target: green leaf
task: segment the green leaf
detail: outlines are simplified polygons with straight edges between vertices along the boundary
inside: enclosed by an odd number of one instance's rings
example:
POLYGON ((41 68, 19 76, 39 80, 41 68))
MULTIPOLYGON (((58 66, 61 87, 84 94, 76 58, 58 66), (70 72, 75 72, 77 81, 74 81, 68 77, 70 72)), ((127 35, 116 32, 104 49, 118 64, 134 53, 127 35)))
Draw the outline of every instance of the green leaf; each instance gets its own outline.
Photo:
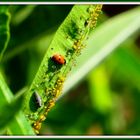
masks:
MULTIPOLYGON (((14 13, 14 17, 12 18, 12 22, 14 25, 18 25, 22 23, 33 11, 34 9, 37 5, 28 5, 26 6, 20 10, 16 13, 14 13)), ((12 8, 13 8, 13 7, 12 6, 12 8)))
MULTIPOLYGON (((115 65, 112 70, 114 71, 112 72, 116 72, 117 70, 117 73, 124 76, 126 78, 124 78, 126 82, 129 86, 138 86, 136 87, 140 88, 140 84, 139 86, 140 80, 140 60, 139 62, 140 57, 136 55, 137 54, 133 52, 132 49, 120 48, 119 49, 118 48, 116 52, 112 57, 112 59, 116 62, 115 65), (129 79, 132 82, 128 82, 129 79), (124 67, 119 67, 122 66, 124 67)), ((130 43, 125 45, 127 45, 128 48, 128 46, 133 48, 134 46, 136 49, 136 46, 133 41, 133 43, 128 42, 130 43)))
MULTIPOLYGON (((4 105, 0 105, 0 110, 1 110, 0 114, 0 118, 1 122, 0 125, 0 129, 1 129, 7 125, 8 123, 12 121, 16 113, 21 109, 22 101, 23 97, 21 95, 20 97, 12 100, 12 102, 3 104, 4 105)), ((0 87, 0 94, 2 94, 2 90, 0 87)))
POLYGON ((20 111, 15 117, 12 122, 11 122, 7 128, 8 131, 10 135, 33 135, 31 136, 35 135, 35 134, 29 123, 25 117, 23 113, 23 112, 20 111))
POLYGON ((10 14, 9 15, 8 8, 10 6, 0 6, 0 61, 1 61, 4 51, 5 51, 10 37, 9 28, 10 14))
POLYGON ((106 72, 105 67, 103 64, 102 66, 101 66, 97 68, 89 74, 88 78, 89 90, 91 102, 93 107, 97 109, 100 113, 107 113, 112 110, 113 103, 112 99, 111 94, 112 93, 110 88, 109 83, 106 72))
POLYGON ((63 89, 63 84, 69 72, 74 65, 74 61, 76 57, 80 54, 81 51, 85 46, 87 38, 91 31, 95 28, 98 17, 101 11, 102 6, 100 5, 77 5, 73 7, 71 11, 57 31, 52 42, 51 43, 47 51, 39 69, 33 82, 28 92, 27 93, 25 100, 25 105, 24 109, 25 113, 29 116, 29 120, 33 123, 34 123, 34 127, 37 131, 40 126, 40 122, 42 122, 41 115, 45 115, 45 117, 52 106, 53 106, 55 101, 61 93, 62 87, 63 89), (60 64, 59 65, 58 61, 52 60, 52 57, 56 54, 61 55, 63 60, 64 57, 66 63, 60 64), (42 106, 40 107, 38 106, 36 102, 41 102, 42 106), (35 94, 36 93, 37 93, 39 97, 38 96, 36 100, 35 94))
POLYGON ((4 79, 1 73, 0 74, 0 97, 1 101, 0 104, 0 108, 1 112, 0 113, 0 117, 1 121, 0 126, 3 127, 8 123, 7 129, 9 130, 7 131, 11 133, 9 134, 16 135, 18 134, 23 135, 34 135, 34 133, 30 125, 27 121, 24 115, 21 111, 15 116, 16 112, 20 109, 21 105, 21 100, 22 96, 18 99, 14 100, 14 96, 13 95, 6 84, 4 79), (14 119, 10 122, 9 122, 11 118, 10 117, 11 117, 14 119), (7 119, 10 118, 9 120, 7 119))
POLYGON ((122 43, 129 37, 133 34, 140 30, 140 7, 137 7, 137 8, 121 14, 115 17, 110 19, 97 28, 90 36, 88 42, 88 47, 85 48, 81 56, 78 58, 77 63, 77 67, 75 67, 72 71, 70 75, 65 83, 63 93, 65 93, 67 92, 94 68, 104 59, 122 43))

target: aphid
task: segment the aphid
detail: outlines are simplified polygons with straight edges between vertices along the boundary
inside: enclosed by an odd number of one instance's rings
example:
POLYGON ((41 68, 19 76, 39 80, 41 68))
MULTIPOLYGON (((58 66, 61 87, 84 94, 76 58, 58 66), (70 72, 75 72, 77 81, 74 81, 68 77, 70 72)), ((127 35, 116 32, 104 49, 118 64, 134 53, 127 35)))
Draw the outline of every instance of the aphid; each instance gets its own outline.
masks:
POLYGON ((41 122, 45 120, 47 118, 43 115, 41 115, 40 118, 39 122, 40 121, 41 122))
POLYGON ((45 114, 49 113, 47 112, 50 111, 51 108, 55 105, 54 100, 50 100, 48 105, 46 109, 46 113, 45 114))
POLYGON ((40 107, 42 106, 42 103, 41 98, 37 92, 35 90, 34 94, 37 106, 40 107))
POLYGON ((63 56, 59 54, 56 54, 52 56, 51 59, 58 64, 62 65, 66 63, 65 58, 63 56))
POLYGON ((41 123, 38 121, 33 124, 35 126, 33 126, 35 130, 40 130, 41 126, 41 123))

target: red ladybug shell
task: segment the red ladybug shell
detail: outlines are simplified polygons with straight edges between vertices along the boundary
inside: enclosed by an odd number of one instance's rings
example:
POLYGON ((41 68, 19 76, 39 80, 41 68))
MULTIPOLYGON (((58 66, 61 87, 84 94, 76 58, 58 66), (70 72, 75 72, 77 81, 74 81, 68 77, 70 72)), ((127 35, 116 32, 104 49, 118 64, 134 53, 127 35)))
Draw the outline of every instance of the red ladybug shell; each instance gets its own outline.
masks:
POLYGON ((61 65, 65 64, 66 62, 63 56, 59 54, 54 54, 56 55, 53 55, 51 59, 55 62, 61 65))

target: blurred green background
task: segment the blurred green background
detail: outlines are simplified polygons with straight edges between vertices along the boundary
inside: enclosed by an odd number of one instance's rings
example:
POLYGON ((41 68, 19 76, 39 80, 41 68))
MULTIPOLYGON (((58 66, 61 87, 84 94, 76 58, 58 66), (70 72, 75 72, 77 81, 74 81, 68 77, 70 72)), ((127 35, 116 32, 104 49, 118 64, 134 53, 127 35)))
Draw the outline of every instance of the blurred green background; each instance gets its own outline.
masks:
MULTIPOLYGON (((41 135, 103 135, 107 134, 111 135, 132 134, 140 134, 140 106, 139 102, 140 98, 140 33, 137 33, 127 40, 92 71, 80 82, 72 89, 60 99, 59 99, 54 108, 50 111, 46 120, 43 124, 41 131, 41 135)), ((30 85, 37 71, 41 61, 57 29, 68 14, 73 5, 10 5, 11 19, 11 23, 10 27, 11 33, 11 37, 8 48, 4 56, 3 63, 3 71, 5 71, 5 75, 7 82, 13 93, 17 93, 25 87, 30 85)), ((103 13, 99 20, 98 25, 99 26, 104 22, 116 15, 121 14, 122 12, 130 10, 137 5, 103 5, 103 13)))

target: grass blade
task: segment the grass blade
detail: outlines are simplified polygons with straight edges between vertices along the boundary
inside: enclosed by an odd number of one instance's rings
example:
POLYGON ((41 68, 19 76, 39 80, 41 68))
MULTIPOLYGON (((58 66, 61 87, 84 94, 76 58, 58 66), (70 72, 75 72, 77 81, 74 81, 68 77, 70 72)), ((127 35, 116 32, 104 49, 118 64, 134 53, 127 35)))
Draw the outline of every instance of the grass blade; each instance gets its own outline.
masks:
POLYGON ((13 95, 6 84, 4 79, 3 78, 2 74, 0 72, 0 100, 1 98, 0 107, 0 111, 1 109, 0 115, 0 119, 2 120, 0 124, 0 127, 4 127, 8 123, 7 129, 9 130, 7 131, 11 133, 9 134, 16 135, 34 135, 34 133, 30 125, 27 121, 24 115, 21 111, 15 116, 16 112, 20 109, 22 97, 21 95, 20 99, 13 101, 14 97, 13 95), (8 121, 8 118, 12 119, 11 118, 11 117, 13 118, 11 122, 8 121))
POLYGON ((70 13, 62 24, 57 31, 51 44, 48 49, 34 80, 28 92, 25 101, 25 105, 24 110, 26 115, 27 114, 32 125, 33 123, 34 127, 34 128, 37 133, 41 126, 41 123, 45 118, 48 112, 60 94, 62 90, 64 81, 67 76, 67 75, 73 66, 74 61, 76 57, 80 54, 81 50, 85 47, 85 45, 87 38, 91 31, 95 28, 98 17, 101 11, 102 5, 77 5, 72 8, 72 9, 70 13), (60 61, 52 60, 52 56, 56 55, 54 54, 60 54, 62 57, 61 56, 62 63, 57 63, 60 61), (64 64, 63 58, 64 57, 66 63, 64 64))
POLYGON ((111 19, 104 23, 95 30, 91 35, 88 41, 88 47, 84 49, 84 50, 81 56, 78 58, 77 63, 77 67, 76 67, 72 70, 71 75, 70 75, 65 83, 63 93, 65 93, 67 92, 87 74, 96 66, 116 48, 119 47, 120 44, 133 34, 140 30, 140 15, 139 17, 140 12, 140 7, 138 7, 134 9, 117 16, 111 19))
MULTIPOLYGON (((22 101, 22 96, 20 96, 20 97, 13 100, 11 100, 13 101, 9 103, 5 103, 5 104, 0 106, 0 110, 1 110, 0 114, 0 118, 1 122, 0 125, 0 129, 1 129, 7 125, 8 123, 12 121, 16 113, 21 109, 22 101)), ((1 88, 0 89, 0 94, 3 94, 1 88)))
POLYGON ((10 37, 9 28, 10 15, 8 11, 8 6, 0 6, 0 61, 1 61, 4 51, 5 51, 10 37))

